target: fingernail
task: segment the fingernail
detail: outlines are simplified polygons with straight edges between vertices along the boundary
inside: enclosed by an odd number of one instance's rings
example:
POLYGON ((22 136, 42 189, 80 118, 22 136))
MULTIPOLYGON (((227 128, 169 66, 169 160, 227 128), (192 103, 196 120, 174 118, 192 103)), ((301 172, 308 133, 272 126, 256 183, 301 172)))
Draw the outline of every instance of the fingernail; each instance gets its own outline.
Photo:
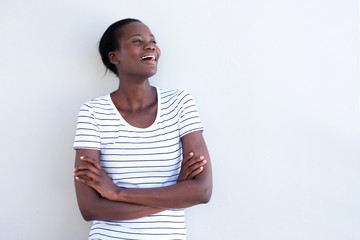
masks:
POLYGON ((75 177, 76 180, 79 180, 79 177, 75 177))
POLYGON ((208 162, 205 160, 203 160, 202 163, 206 164, 208 162))
POLYGON ((204 158, 204 156, 200 156, 200 159, 203 160, 204 158))
POLYGON ((199 168, 201 172, 203 169, 203 167, 202 167, 199 168))
POLYGON ((80 156, 80 159, 84 159, 84 156, 80 156))
POLYGON ((193 154, 193 152, 189 152, 191 153, 188 155, 192 156, 193 154))

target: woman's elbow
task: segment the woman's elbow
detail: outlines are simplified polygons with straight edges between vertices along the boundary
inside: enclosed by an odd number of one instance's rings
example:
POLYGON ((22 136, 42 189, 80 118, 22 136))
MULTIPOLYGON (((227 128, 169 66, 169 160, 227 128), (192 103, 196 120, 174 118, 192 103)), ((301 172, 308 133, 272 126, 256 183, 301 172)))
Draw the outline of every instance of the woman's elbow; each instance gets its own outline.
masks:
POLYGON ((205 190, 204 188, 203 193, 201 197, 201 202, 202 204, 206 204, 210 201, 212 193, 212 189, 209 187, 205 187, 205 190))
POLYGON ((82 216, 85 221, 91 221, 96 219, 96 217, 92 211, 86 207, 82 207, 81 209, 80 207, 80 212, 82 216))
POLYGON ((83 219, 86 221, 91 221, 96 220, 94 218, 89 215, 82 214, 83 219))
POLYGON ((196 188, 196 193, 197 203, 200 204, 207 204, 210 200, 212 193, 212 187, 210 186, 206 186, 199 184, 197 190, 196 188))
POLYGON ((98 220, 101 218, 101 211, 99 211, 100 208, 98 199, 93 199, 90 201, 84 201, 81 203, 79 203, 79 209, 82 216, 85 221, 89 221, 98 220))

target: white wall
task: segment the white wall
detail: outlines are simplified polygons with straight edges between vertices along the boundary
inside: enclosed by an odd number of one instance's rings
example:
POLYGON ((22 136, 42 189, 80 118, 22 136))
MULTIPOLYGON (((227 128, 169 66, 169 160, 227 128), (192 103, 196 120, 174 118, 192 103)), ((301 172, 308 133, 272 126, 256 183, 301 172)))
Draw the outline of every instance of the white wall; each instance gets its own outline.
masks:
POLYGON ((0 11, 1 145, 1 202, 0 239, 85 239, 90 225, 83 221, 78 210, 74 193, 72 174, 74 153, 72 143, 78 110, 82 102, 114 90, 118 81, 110 74, 104 77, 104 70, 97 52, 99 38, 108 25, 124 17, 137 17, 149 25, 156 37, 163 52, 158 74, 152 80, 153 84, 167 88, 184 88, 190 91, 197 101, 206 130, 205 135, 212 156, 214 177, 214 192, 212 201, 207 205, 187 209, 188 239, 305 240, 360 239, 360 138, 359 27, 359 6, 357 1, 314 0, 190 1, 128 1, 116 0, 44 1, 6 0, 0 2, 0 11))

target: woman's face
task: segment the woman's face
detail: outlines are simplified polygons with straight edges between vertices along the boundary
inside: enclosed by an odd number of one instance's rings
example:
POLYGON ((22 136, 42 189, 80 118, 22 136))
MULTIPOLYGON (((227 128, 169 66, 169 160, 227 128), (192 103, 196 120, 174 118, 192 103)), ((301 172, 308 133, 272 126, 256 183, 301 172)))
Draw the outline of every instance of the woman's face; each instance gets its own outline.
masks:
MULTIPOLYGON (((118 39, 119 49, 113 52, 115 57, 117 61, 113 62, 116 66, 120 77, 125 75, 137 77, 143 77, 148 78, 156 74, 157 70, 157 64, 160 57, 161 52, 159 48, 157 47, 155 38, 148 27, 144 24, 140 22, 134 22, 124 26, 121 30, 121 38, 118 39)), ((109 55, 111 60, 111 52, 109 55)))

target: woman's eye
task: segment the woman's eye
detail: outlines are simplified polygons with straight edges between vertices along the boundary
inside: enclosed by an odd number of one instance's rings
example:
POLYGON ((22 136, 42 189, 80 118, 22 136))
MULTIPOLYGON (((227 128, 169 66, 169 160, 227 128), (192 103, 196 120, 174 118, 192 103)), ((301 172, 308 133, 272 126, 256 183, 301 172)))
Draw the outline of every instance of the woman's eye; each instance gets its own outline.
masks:
POLYGON ((141 43, 143 41, 139 39, 137 39, 132 42, 137 43, 141 43))
POLYGON ((150 43, 156 44, 158 43, 154 40, 153 40, 149 42, 152 42, 150 43))

